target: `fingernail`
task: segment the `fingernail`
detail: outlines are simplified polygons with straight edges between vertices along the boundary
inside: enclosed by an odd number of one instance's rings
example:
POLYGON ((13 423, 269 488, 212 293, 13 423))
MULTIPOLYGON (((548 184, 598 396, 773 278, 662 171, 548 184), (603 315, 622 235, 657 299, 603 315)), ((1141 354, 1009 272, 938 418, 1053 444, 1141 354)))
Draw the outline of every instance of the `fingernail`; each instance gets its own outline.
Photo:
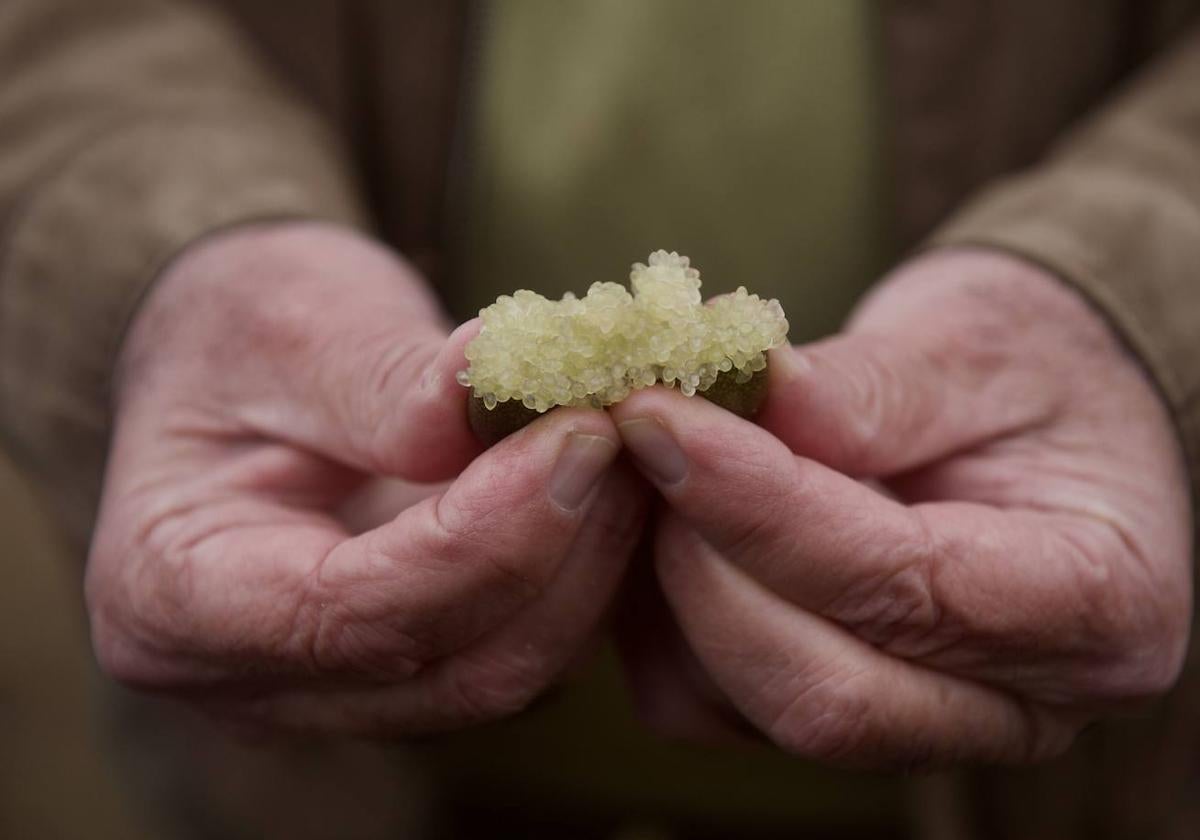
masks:
POLYGON ((574 511, 580 507, 592 489, 596 485, 618 453, 618 447, 607 438, 593 435, 569 433, 553 470, 549 484, 549 497, 555 505, 567 511, 574 511))
POLYGON ((655 418, 641 418, 621 423, 619 428, 624 443, 645 471, 662 484, 671 485, 682 481, 687 474, 688 466, 686 456, 667 428, 655 418))

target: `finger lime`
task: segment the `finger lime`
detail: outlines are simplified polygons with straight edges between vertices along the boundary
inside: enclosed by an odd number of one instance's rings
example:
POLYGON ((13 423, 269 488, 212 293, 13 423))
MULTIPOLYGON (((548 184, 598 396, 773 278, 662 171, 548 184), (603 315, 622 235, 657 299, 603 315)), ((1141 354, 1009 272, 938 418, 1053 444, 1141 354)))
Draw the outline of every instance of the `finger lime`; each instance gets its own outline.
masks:
POLYGON ((746 418, 753 415, 765 397, 767 351, 785 343, 788 325, 778 300, 764 300, 743 288, 705 303, 701 299, 699 274, 686 257, 660 250, 650 255, 648 264, 633 264, 629 290, 617 283, 594 283, 583 299, 569 293, 557 302, 525 289, 502 297, 481 311, 482 329, 464 350, 469 366, 458 374, 458 382, 473 389, 467 416, 478 438, 490 445, 559 405, 603 408, 621 401, 633 391, 657 384, 676 387, 687 396, 700 394, 746 418))

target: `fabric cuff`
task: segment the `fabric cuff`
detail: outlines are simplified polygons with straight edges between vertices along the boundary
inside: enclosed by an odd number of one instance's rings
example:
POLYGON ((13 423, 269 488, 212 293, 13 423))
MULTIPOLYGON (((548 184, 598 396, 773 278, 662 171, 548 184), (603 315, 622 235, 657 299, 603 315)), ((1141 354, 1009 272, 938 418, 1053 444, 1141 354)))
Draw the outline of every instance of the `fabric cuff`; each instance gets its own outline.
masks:
POLYGON ((223 228, 264 219, 313 218, 362 227, 366 218, 332 139, 304 112, 288 108, 260 107, 203 115, 167 115, 126 122, 77 150, 27 195, 0 244, 0 424, 16 459, 48 490, 72 537, 86 539, 99 489, 108 435, 110 378, 124 332, 144 293, 171 259, 190 242, 223 228))

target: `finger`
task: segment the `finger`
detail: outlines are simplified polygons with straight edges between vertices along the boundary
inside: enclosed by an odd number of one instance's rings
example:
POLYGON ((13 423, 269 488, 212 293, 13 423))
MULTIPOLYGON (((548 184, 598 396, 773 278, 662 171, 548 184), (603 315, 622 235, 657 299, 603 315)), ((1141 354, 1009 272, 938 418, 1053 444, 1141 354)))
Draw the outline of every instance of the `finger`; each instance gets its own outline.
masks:
POLYGON ((650 533, 626 579, 615 614, 614 635, 635 710, 640 720, 658 735, 673 739, 707 743, 727 743, 746 740, 746 723, 712 681, 688 646, 662 594, 653 565, 654 533, 650 533))
POLYGON ((294 689, 272 692, 256 699, 209 704, 223 713, 278 728, 392 737, 456 728, 513 714, 523 708, 563 673, 600 624, 641 530, 645 515, 647 491, 644 482, 627 467, 618 464, 606 477, 587 516, 575 536, 559 572, 539 596, 493 632, 408 679, 390 686, 331 689, 294 689))
POLYGON ((670 506, 718 552, 778 596, 836 622, 888 652, 969 676, 1007 682, 1037 696, 1052 697, 1085 690, 1107 699, 1142 693, 1169 680, 1181 651, 1159 649, 1152 641, 1161 638, 1160 582, 1129 561, 1119 532, 1094 520, 1037 511, 1002 510, 966 503, 940 503, 907 508, 816 462, 792 456, 774 436, 714 406, 661 388, 634 394, 612 411, 626 445, 670 506))
POLYGON ((447 661, 429 682, 435 706, 466 711, 465 723, 517 711, 574 662, 576 654, 585 648, 609 610, 614 594, 644 526, 649 488, 629 465, 618 463, 609 473, 588 516, 575 537, 560 571, 539 598, 521 610, 505 625, 447 661))
POLYGON ((716 548, 775 592, 813 609, 834 608, 845 593, 868 582, 885 582, 904 571, 901 560, 918 552, 928 539, 921 523, 907 508, 814 461, 793 457, 785 445, 769 433, 703 400, 689 399, 675 391, 661 388, 637 392, 611 410, 625 445, 673 511, 683 517, 716 548))
POLYGON ((725 560, 677 518, 660 532, 658 567, 664 590, 688 640, 708 672, 747 717, 781 747, 807 757, 857 766, 911 766, 973 760, 993 762, 1027 762, 1055 754, 1068 746, 1077 724, 991 688, 931 671, 887 656, 831 623, 779 599, 725 560))
POLYGON ((849 475, 879 477, 891 475, 1043 422, 1056 408, 1052 395, 1059 391, 1040 385, 1046 373, 976 336, 930 335, 909 331, 901 333, 849 333, 807 346, 771 350, 766 402, 755 421, 783 441, 794 453, 814 459, 849 475))
POLYGON ((618 438, 609 418, 599 411, 556 410, 478 458, 447 491, 406 510, 386 525, 352 539, 333 518, 223 486, 207 487, 195 498, 170 498, 160 491, 149 504, 121 480, 127 441, 116 441, 114 473, 89 566, 89 591, 98 650, 109 669, 131 682, 168 685, 235 677, 247 670, 347 674, 380 679, 412 673, 427 662, 472 641, 536 597, 552 578, 585 520, 597 484, 618 452, 618 438))

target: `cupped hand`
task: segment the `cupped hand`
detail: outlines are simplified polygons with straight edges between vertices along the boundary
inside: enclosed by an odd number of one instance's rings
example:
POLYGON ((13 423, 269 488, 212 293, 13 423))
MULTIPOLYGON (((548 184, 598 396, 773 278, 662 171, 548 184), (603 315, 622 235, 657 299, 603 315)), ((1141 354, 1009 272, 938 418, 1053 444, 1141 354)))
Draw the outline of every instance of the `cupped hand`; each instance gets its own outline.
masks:
POLYGON ((473 324, 446 335, 436 305, 410 267, 356 234, 320 224, 289 223, 236 230, 193 245, 170 267, 140 310, 123 347, 116 390, 114 437, 87 572, 87 597, 95 647, 102 666, 128 684, 181 696, 239 721, 278 727, 388 736, 460 726, 518 710, 556 677, 594 633, 642 525, 645 482, 615 459, 621 441, 605 413, 560 409, 482 454, 465 422, 465 392, 453 379, 473 324), (353 504, 378 476, 428 483, 411 506, 361 534, 353 504))
POLYGON ((1191 515, 1181 455, 1166 410, 1147 379, 1101 318, 1057 279, 1017 259, 981 251, 932 252, 900 269, 862 304, 845 333, 815 345, 771 352, 769 397, 757 427, 705 402, 660 388, 637 393, 613 410, 624 442, 667 503, 654 540, 658 580, 690 650, 704 671, 698 681, 681 665, 672 684, 663 684, 664 668, 632 667, 632 674, 658 673, 659 683, 643 691, 650 703, 701 725, 721 718, 701 711, 716 704, 689 686, 709 682, 756 727, 788 751, 852 766, 1035 760, 1062 751, 1081 727, 1095 717, 1165 691, 1177 676, 1186 646, 1191 606, 1191 515))

